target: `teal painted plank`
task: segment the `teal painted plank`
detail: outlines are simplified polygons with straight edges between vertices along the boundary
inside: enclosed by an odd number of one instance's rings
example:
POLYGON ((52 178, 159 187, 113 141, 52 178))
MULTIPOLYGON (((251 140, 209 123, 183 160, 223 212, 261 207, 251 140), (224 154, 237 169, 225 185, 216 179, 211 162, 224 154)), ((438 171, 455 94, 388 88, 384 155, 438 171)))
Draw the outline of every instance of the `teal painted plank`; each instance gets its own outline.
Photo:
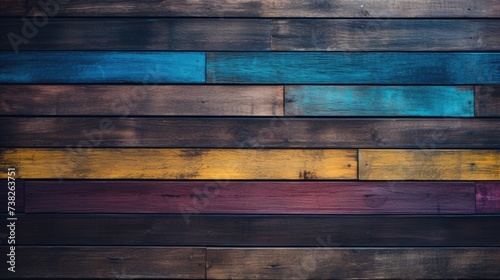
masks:
POLYGON ((39 51, 41 52, 21 52, 17 54, 13 52, 0 52, 0 83, 139 83, 143 84, 170 83, 205 83, 205 54, 196 52, 183 53, 179 52, 58 52, 39 51))
POLYGON ((434 117, 474 117, 474 87, 427 86, 285 86, 285 115, 290 116, 411 116, 434 117))
POLYGON ((344 53, 314 52, 218 52, 207 54, 207 82, 212 83, 228 83, 293 84, 414 84, 445 85, 496 84, 500 83, 500 53, 425 53, 403 52, 371 52, 367 53, 351 52, 344 53))

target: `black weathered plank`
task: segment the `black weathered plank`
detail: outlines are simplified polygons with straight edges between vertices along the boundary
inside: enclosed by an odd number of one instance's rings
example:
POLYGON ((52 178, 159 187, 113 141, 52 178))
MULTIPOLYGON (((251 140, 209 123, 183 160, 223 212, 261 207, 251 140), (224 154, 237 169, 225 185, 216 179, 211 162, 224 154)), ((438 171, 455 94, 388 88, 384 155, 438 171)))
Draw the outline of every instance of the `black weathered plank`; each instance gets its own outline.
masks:
POLYGON ((2 130, 8 132, 0 134, 0 147, 65 147, 69 145, 74 148, 83 147, 202 147, 210 148, 223 147, 237 148, 244 147, 351 148, 417 148, 422 149, 445 148, 500 148, 500 119, 495 118, 475 119, 444 119, 428 118, 410 119, 406 118, 394 119, 338 118, 334 119, 314 118, 149 118, 33 118, 19 118, 1 117, 0 122, 2 130))
MULTIPOLYGON (((198 215, 185 213, 173 215, 115 214, 52 214, 20 215, 17 230, 17 241, 19 245, 82 245, 95 246, 108 245, 131 246, 135 245, 148 246, 266 246, 277 247, 296 246, 319 247, 360 246, 500 246, 500 215, 483 216, 463 215, 424 216, 420 215, 361 216, 357 215, 198 215)), ((6 236, 1 234, 0 241, 5 244, 6 236)), ((0 215, 3 221, 6 215, 0 215)))
MULTIPOLYGON (((427 18, 438 17, 451 18, 498 17, 500 10, 500 6, 497 1, 485 0, 400 0, 396 3, 386 0, 376 0, 362 2, 354 0, 327 0, 323 1, 309 0, 284 0, 280 1, 264 0, 182 0, 160 1, 138 0, 73 0, 61 6, 57 16, 89 16, 93 17, 108 16, 175 17, 306 17, 316 17, 333 18, 337 17, 374 18, 427 18)), ((30 15, 43 14, 43 9, 37 4, 39 0, 28 0, 30 15)))
MULTIPOLYGON (((25 15, 26 13, 26 0, 4 0, 0 1, 0 16, 4 17, 9 16, 16 16, 16 17, 25 15)), ((15 20, 21 21, 21 19, 17 19, 15 20)), ((3 40, 5 38, 2 38, 2 42, 3 40)), ((4 35, 6 34, 1 34, 4 35)))
POLYGON ((490 86, 475 86, 475 115, 479 117, 500 117, 500 85, 494 85, 490 86))
MULTIPOLYGON (((204 51, 237 50, 264 51, 270 49, 270 19, 170 19, 158 18, 154 19, 132 18, 108 18, 98 19, 78 18, 74 19, 68 18, 51 18, 43 28, 39 28, 34 37, 19 44, 18 50, 189 50, 204 51)), ((0 20, 0 34, 15 33, 22 37, 22 30, 25 22, 18 19, 11 19, 5 18, 0 20)), ((0 40, 0 50, 13 50, 12 43, 8 40, 0 40)))
POLYGON ((331 20, 291 19, 293 20, 276 20, 272 22, 272 50, 277 51, 432 51, 491 51, 500 50, 500 20, 404 20, 400 19, 382 20, 365 19, 355 20, 339 19, 331 20))

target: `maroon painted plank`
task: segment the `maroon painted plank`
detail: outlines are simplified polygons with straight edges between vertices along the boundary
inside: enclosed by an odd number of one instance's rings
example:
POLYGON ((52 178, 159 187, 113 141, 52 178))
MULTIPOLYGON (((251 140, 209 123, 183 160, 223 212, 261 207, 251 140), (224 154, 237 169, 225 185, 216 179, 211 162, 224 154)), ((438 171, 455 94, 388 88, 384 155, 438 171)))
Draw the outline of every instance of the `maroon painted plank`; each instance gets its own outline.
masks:
MULTIPOLYGON (((15 182, 15 190, 14 197, 15 195, 15 200, 14 213, 22 213, 25 211, 24 188, 24 180, 16 179, 15 182)), ((8 209, 8 197, 13 195, 9 193, 8 184, 6 179, 2 179, 0 182, 0 213, 7 213, 8 209)))
MULTIPOLYGON (((1 17, 10 16, 16 16, 16 17, 25 15, 26 13, 26 0, 1 0, 0 3, 0 15, 1 17)), ((19 19, 20 23, 23 20, 19 19)), ((2 40, 4 39, 3 37, 2 40)))
POLYGON ((500 213, 500 182, 486 182, 482 183, 476 183, 476 213, 500 213))
POLYGON ((448 213, 471 214, 475 213, 475 183, 441 182, 273 182, 200 182, 178 181, 26 181, 26 212, 35 213, 208 213, 257 214, 444 214, 448 213))

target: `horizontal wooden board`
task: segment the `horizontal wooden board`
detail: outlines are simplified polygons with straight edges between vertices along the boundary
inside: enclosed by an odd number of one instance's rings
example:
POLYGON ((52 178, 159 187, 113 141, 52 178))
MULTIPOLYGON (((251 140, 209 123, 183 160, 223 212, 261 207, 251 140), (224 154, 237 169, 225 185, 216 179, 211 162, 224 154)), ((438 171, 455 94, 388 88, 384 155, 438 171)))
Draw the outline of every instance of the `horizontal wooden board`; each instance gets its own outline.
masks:
MULTIPOLYGON (((154 278, 197 279, 205 279, 205 257, 206 253, 204 248, 176 247, 84 247, 80 246, 72 247, 23 247, 17 246, 15 250, 15 273, 11 273, 5 268, 2 272, 2 278, 6 276, 11 279, 16 278, 76 278, 106 278, 110 279, 125 278, 133 278, 150 279, 154 278)), ((6 254, 1 254, 0 260, 5 264, 7 258, 6 254)), ((2 247, 2 251, 6 252, 8 248, 2 247)))
POLYGON ((500 213, 500 182, 486 182, 482 183, 476 183, 476 213, 500 213))
POLYGON ((19 179, 11 180, 9 185, 7 179, 0 179, 0 186, 1 189, 0 194, 0 205, 3 205, 0 208, 0 213, 7 213, 13 209, 8 209, 9 206, 14 208, 13 213, 15 214, 10 216, 14 217, 19 213, 23 213, 25 210, 25 184, 24 180, 19 179), (15 205, 9 204, 7 203, 13 200, 8 200, 9 197, 15 197, 14 201, 15 205), (9 188, 13 188, 12 192, 9 188))
POLYGON ((205 54, 196 52, 185 53, 181 52, 51 52, 47 51, 31 52, 20 52, 16 55, 11 51, 2 51, 0 55, 0 83, 125 83, 139 83, 143 85, 163 83, 201 83, 205 81, 205 54))
POLYGON ((290 116, 419 116, 452 117, 474 117, 474 91, 472 87, 421 86, 313 86, 285 86, 285 115, 290 116))
POLYGON ((272 22, 272 50, 277 51, 489 51, 500 50, 500 20, 401 20, 396 19, 386 20, 362 19, 358 20, 344 19, 313 20, 307 19, 293 19, 291 20, 276 20, 272 22))
MULTIPOLYGON (((351 215, 219 215, 159 214, 155 215, 145 214, 84 214, 38 214, 36 215, 20 215, 16 233, 18 245, 77 245, 100 246, 104 245, 121 246, 270 246, 275 247, 298 246, 321 247, 367 246, 500 246, 500 215, 462 215, 458 216, 442 215, 390 215, 386 216, 374 215, 367 216, 351 215)), ((0 235, 0 244, 5 244, 7 236, 0 235)), ((5 215, 0 217, 5 221, 5 215)))
MULTIPOLYGON (((141 0, 73 0, 61 6, 57 16, 89 16, 93 17, 112 16, 169 17, 301 17, 317 17, 330 18, 334 17, 375 18, 422 18, 437 17, 441 18, 484 17, 497 17, 500 12, 500 6, 496 1, 486 0, 442 0, 437 2, 430 0, 401 0, 395 3, 385 0, 374 0, 367 2, 361 2, 353 0, 344 0, 340 1, 330 0, 323 1, 307 0, 284 0, 280 1, 262 0, 235 0, 231 1, 221 0, 179 0, 164 2, 141 0)), ((43 9, 37 5, 38 0, 28 0, 30 15, 43 14, 43 9)))
POLYGON ((0 115, 41 115, 60 116, 73 115, 90 116, 94 115, 127 116, 164 116, 177 115, 192 116, 196 115, 207 116, 283 116, 283 86, 213 86, 199 85, 195 86, 183 85, 142 86, 136 85, 0 85, 0 115))
MULTIPOLYGON (((132 18, 106 18, 100 19, 78 18, 51 18, 46 25, 38 30, 36 36, 18 45, 19 50, 145 50, 224 51, 231 51, 235 50, 246 51, 263 51, 270 50, 271 45, 270 26, 270 19, 172 19, 158 18, 154 19, 132 18)), ((22 36, 22 29, 25 22, 18 19, 0 19, 0 34, 7 34, 11 32, 22 36)), ((12 46, 9 40, 1 40, 0 45, 0 50, 12 50, 12 46)), ((487 36, 483 39, 487 42, 487 36)))
MULTIPOLYGON (((1 17, 12 16, 24 16, 26 13, 26 0, 4 0, 0 1, 0 15, 1 17)), ((20 19, 16 19, 19 20, 20 22, 20 19)), ((2 40, 3 42, 3 37, 2 40)))
MULTIPOLYGON (((56 178, 73 179, 194 179, 198 180, 207 179, 295 179, 299 180, 344 179, 357 179, 357 151, 352 149, 338 150, 276 149, 272 150, 240 149, 101 149, 83 148, 75 149, 68 147, 64 149, 0 149, 0 160, 2 171, 8 166, 16 166, 19 178, 28 179, 52 179, 56 178)), ((2 172, 1 178, 5 178, 6 173, 2 172)))
POLYGON ((481 117, 500 117, 500 85, 490 85, 488 86, 475 86, 475 110, 476 116, 481 117))
POLYGON ((260 279, 356 279, 360 278, 379 279, 449 279, 496 278, 500 276, 500 269, 497 265, 500 261, 500 249, 496 248, 356 248, 333 249, 329 248, 309 249, 288 248, 284 249, 214 248, 207 248, 207 277, 211 279, 246 279, 247 275, 260 279))
POLYGON ((182 147, 221 148, 389 148, 412 148, 423 149, 446 148, 500 148, 500 119, 475 119, 471 118, 455 119, 390 119, 340 118, 336 119, 320 118, 110 118, 104 117, 96 118, 23 118, 1 117, 0 126, 6 133, 0 134, 0 147, 63 147, 70 146, 74 148, 99 147, 182 147))
POLYGON ((444 150, 432 149, 410 150, 379 150, 361 149, 359 152, 359 178, 362 180, 500 180, 500 150, 444 150))
POLYGON ((33 213, 165 213, 196 214, 200 213, 241 214, 452 214, 475 214, 475 183, 423 183, 401 182, 388 183, 384 182, 255 182, 195 182, 179 181, 173 182, 155 181, 70 181, 27 181, 26 186, 26 212, 33 213))
POLYGON ((219 52, 207 54, 207 82, 212 83, 246 84, 250 83, 273 84, 389 84, 432 85, 436 84, 443 85, 500 84, 500 53, 443 53, 429 52, 423 53, 395 52, 299 52, 219 52))

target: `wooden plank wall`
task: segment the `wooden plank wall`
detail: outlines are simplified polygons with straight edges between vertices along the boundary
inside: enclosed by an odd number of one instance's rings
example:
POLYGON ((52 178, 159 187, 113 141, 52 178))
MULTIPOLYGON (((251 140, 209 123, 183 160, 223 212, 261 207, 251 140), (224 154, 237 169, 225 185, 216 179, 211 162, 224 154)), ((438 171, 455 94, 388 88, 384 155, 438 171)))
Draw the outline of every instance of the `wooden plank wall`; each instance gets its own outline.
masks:
POLYGON ((321 0, 183 0, 161 1, 139 0, 4 0, 0 2, 0 210, 0 278, 165 279, 500 279, 500 2, 488 0, 321 0))

